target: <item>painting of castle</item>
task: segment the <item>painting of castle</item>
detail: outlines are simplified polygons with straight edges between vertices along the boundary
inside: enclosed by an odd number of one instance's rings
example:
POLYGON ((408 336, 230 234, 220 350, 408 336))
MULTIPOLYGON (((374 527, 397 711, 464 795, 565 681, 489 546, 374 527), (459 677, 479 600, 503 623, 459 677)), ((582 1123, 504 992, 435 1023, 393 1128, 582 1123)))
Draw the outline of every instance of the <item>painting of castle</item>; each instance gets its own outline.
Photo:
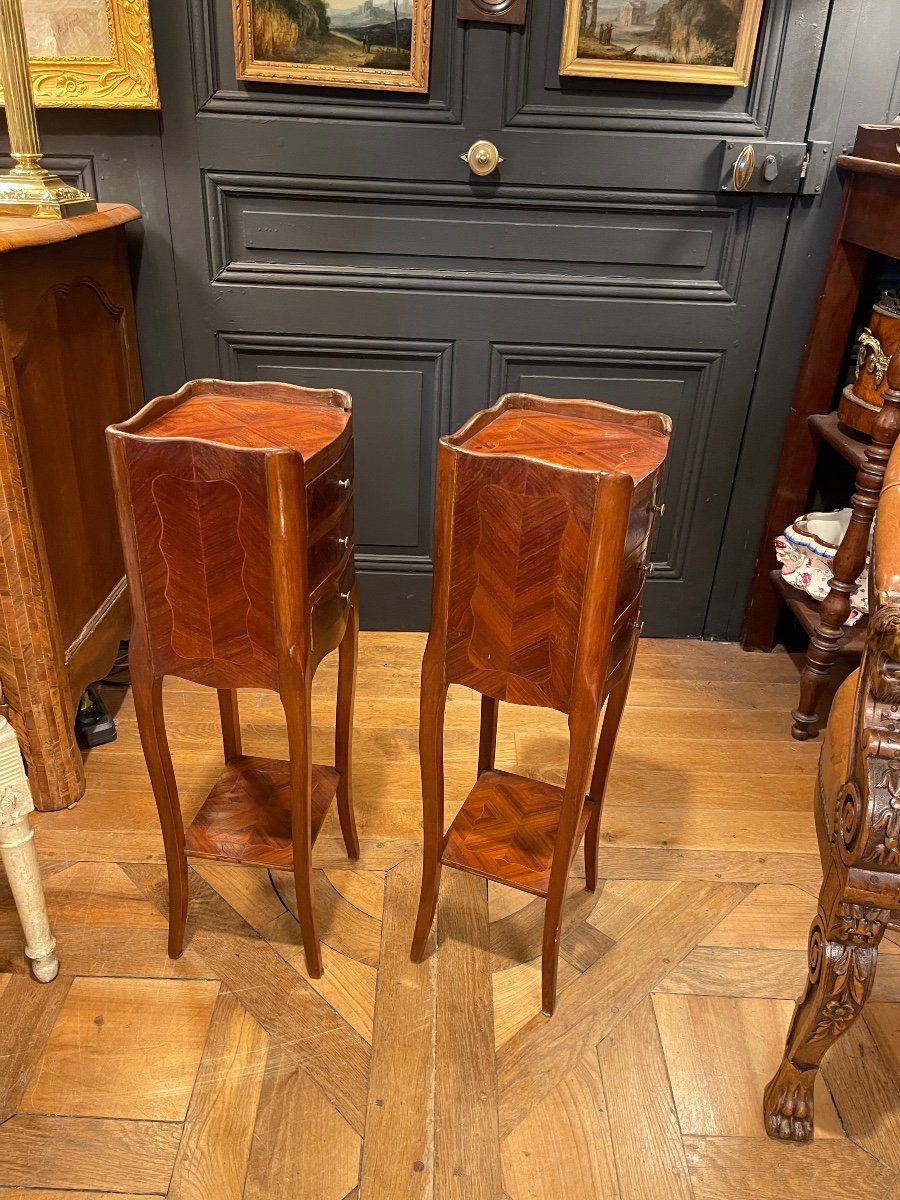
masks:
POLYGON ((608 75, 664 79, 682 78, 694 82, 746 83, 751 69, 763 0, 625 0, 613 5, 600 0, 567 0, 561 74, 608 75))

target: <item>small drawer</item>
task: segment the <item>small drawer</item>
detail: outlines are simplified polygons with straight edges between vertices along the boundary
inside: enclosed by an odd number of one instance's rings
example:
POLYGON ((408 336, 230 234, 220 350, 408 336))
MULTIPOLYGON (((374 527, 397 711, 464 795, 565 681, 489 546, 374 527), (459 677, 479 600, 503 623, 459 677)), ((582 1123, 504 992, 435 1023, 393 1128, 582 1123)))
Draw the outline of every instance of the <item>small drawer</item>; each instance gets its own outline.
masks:
POLYGON ((308 572, 310 595, 313 596, 318 588, 332 575, 339 570, 345 557, 353 555, 353 506, 348 504, 337 520, 328 526, 310 545, 308 555, 308 572))
POLYGON ((354 559, 352 551, 346 558, 339 570, 333 572, 324 580, 317 593, 311 596, 311 602, 313 626, 330 623, 343 614, 349 603, 349 598, 356 580, 354 559))
POLYGON ((625 555, 629 555, 651 536, 655 524, 661 514, 662 507, 658 502, 658 478, 646 481, 649 486, 644 485, 635 493, 625 541, 625 555))
POLYGON ((650 569, 650 564, 648 560, 649 548, 649 542, 645 541, 626 557, 622 565, 616 609, 617 617, 630 605, 642 590, 650 569))
POLYGON ((322 528, 329 523, 334 514, 346 504, 352 496, 354 471, 353 454, 353 446, 352 441, 337 462, 310 482, 307 486, 307 505, 310 540, 315 541, 322 528))

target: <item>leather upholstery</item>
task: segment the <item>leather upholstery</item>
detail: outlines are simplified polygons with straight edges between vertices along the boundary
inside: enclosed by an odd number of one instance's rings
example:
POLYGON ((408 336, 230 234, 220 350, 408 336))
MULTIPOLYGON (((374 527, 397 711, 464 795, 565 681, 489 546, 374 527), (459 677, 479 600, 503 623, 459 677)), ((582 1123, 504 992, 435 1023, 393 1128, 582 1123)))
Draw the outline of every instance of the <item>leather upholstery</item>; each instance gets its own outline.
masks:
POLYGON ((874 605, 870 606, 871 610, 887 602, 900 603, 900 441, 893 449, 886 471, 883 488, 879 499, 875 528, 872 576, 874 605))
POLYGON ((847 780, 851 730, 857 689, 859 681, 859 668, 842 683, 835 696, 829 715, 828 724, 819 759, 819 802, 824 805, 825 826, 830 836, 835 802, 839 790, 847 780))

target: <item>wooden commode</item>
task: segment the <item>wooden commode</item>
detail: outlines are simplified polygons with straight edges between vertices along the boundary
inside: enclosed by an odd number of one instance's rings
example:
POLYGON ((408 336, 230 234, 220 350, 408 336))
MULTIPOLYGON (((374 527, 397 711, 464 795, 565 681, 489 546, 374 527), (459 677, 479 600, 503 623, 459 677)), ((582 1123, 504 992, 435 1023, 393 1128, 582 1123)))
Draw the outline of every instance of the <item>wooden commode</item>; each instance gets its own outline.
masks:
POLYGON ((493 408, 477 413, 458 433, 440 440, 431 627, 422 666, 420 745, 425 837, 422 891, 412 951, 414 960, 422 957, 435 912, 442 864, 462 869, 546 898, 543 950, 543 1009, 554 1009, 562 905, 574 852, 584 835, 587 888, 596 889, 601 807, 614 744, 628 689, 641 622, 642 598, 661 476, 669 447, 670 419, 662 413, 630 411, 586 400, 556 400, 519 394, 503 396, 493 408), (500 700, 561 710, 569 715, 570 749, 565 788, 493 769, 500 700), (444 828, 442 738, 447 687, 454 682, 482 693, 478 780, 446 834, 444 828), (596 753, 600 713, 609 698, 596 753))
POLYGON ((169 954, 182 952, 188 900, 187 855, 293 870, 307 970, 319 977, 322 965, 313 905, 311 850, 334 795, 348 855, 359 857, 349 778, 358 627, 358 597, 353 558, 353 452, 350 396, 344 392, 271 384, 197 380, 173 395, 155 399, 133 418, 107 430, 134 619, 130 656, 133 692, 141 740, 162 826, 170 889, 169 954), (224 743, 225 769, 185 834, 163 717, 162 680, 168 674, 217 688, 224 743), (266 688, 279 692, 286 715, 290 762, 243 755, 236 690, 241 687, 266 688), (337 647, 339 652, 334 766, 312 766, 311 689, 318 662, 337 647))
POLYGON ((83 760, 75 740, 74 719, 84 687, 106 675, 129 625, 128 599, 104 441, 105 426, 126 419, 144 403, 124 227, 140 218, 137 210, 125 204, 102 204, 96 212, 64 220, 0 217, 0 646, 0 681, 3 702, 28 764, 29 784, 35 806, 42 811, 63 809, 77 802, 85 788, 83 760))

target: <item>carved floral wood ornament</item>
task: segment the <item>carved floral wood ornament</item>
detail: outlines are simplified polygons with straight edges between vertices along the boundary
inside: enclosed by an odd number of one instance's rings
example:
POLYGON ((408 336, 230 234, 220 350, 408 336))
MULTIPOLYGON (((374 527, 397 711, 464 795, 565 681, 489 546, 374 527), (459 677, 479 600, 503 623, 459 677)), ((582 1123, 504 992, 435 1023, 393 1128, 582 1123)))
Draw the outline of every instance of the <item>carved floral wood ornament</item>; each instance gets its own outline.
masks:
POLYGON ((148 0, 22 0, 30 57, 30 67, 35 104, 40 107, 71 108, 159 108, 159 98, 148 0))

